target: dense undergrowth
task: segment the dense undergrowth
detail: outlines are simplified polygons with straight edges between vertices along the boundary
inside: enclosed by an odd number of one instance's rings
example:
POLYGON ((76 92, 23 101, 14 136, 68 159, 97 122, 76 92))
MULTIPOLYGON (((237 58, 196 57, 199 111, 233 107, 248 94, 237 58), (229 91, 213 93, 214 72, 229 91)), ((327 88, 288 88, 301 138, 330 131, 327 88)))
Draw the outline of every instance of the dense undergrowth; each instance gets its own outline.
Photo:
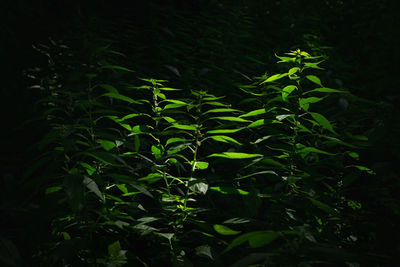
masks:
MULTIPOLYGON (((16 150, 15 156, 2 156, 4 177, 1 210, 5 233, 0 239, 0 263, 6 266, 354 266, 390 266, 399 248, 397 228, 399 213, 397 166, 399 143, 395 141, 399 121, 394 104, 383 101, 396 99, 388 79, 383 82, 375 77, 385 73, 381 68, 351 68, 359 53, 340 55, 341 50, 322 45, 334 42, 340 34, 326 28, 317 15, 299 19, 316 8, 328 18, 331 11, 342 19, 350 14, 340 12, 352 5, 338 1, 315 2, 313 7, 300 7, 300 1, 277 2, 267 7, 256 1, 244 5, 237 1, 205 1, 193 4, 157 6, 157 1, 149 1, 121 14, 106 10, 106 18, 80 16, 72 34, 35 43, 30 64, 25 70, 23 83, 30 86, 21 105, 35 99, 28 121, 18 126, 8 150, 16 150), (389 87, 386 99, 382 88, 363 93, 371 100, 354 95, 368 87, 362 79, 389 87), (143 14, 135 10, 142 5, 146 7, 143 14)), ((357 34, 362 38, 370 36, 360 30, 357 34)), ((365 1, 364 10, 373 1, 365 1)))
POLYGON ((362 204, 346 196, 346 188, 364 172, 374 174, 369 168, 360 165, 357 151, 366 145, 366 137, 357 132, 356 126, 329 120, 341 111, 333 108, 326 116, 320 113, 321 107, 339 101, 357 101, 350 92, 326 87, 319 77, 320 65, 326 58, 322 55, 312 55, 298 49, 277 57, 282 72, 252 78, 253 82, 232 88, 242 99, 234 104, 204 89, 194 90, 170 88, 166 80, 136 77, 133 71, 117 64, 124 55, 105 46, 94 50, 90 62, 75 65, 67 60, 74 57, 74 51, 64 44, 53 42, 49 46, 41 45, 35 48, 49 58, 50 66, 30 75, 40 82, 34 86, 44 94, 37 104, 43 106, 43 116, 51 129, 34 148, 41 153, 25 176, 35 175, 34 184, 38 193, 43 191, 51 209, 51 242, 45 243, 35 255, 36 260, 45 265, 95 265, 120 266, 124 265, 163 266, 171 264, 175 266, 248 266, 253 264, 292 265, 356 263, 373 258, 356 250, 357 237, 348 221, 362 210, 362 204))

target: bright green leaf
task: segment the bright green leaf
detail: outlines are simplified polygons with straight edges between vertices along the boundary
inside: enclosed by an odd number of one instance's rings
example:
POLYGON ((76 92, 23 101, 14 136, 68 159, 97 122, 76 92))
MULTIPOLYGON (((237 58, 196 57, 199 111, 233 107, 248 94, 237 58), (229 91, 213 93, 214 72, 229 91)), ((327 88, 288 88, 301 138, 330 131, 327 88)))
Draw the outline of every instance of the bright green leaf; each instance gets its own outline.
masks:
POLYGON ((241 143, 232 138, 228 136, 220 135, 216 135, 214 136, 210 136, 210 138, 216 141, 228 143, 233 143, 239 145, 241 145, 241 143))
POLYGON ((320 80, 317 76, 311 75, 307 75, 306 78, 316 84, 320 86, 322 86, 322 84, 320 80))
POLYGON ((275 81, 284 77, 288 76, 288 73, 283 73, 285 74, 277 74, 273 75, 264 81, 260 83, 260 85, 266 83, 275 81))
POLYGON ((250 158, 261 157, 264 155, 260 154, 252 154, 237 152, 223 152, 221 153, 215 153, 208 156, 209 157, 220 157, 232 159, 245 159, 250 158))
POLYGON ((282 99, 285 101, 287 101, 288 96, 296 89, 296 86, 294 85, 289 85, 285 87, 282 90, 282 99))
POLYGON ((325 98, 312 97, 308 97, 310 98, 301 98, 299 99, 299 103, 300 107, 304 109, 306 111, 308 111, 309 105, 309 104, 318 102, 324 99, 325 98))
POLYGON ((116 145, 115 142, 111 142, 113 141, 99 139, 98 141, 97 139, 97 143, 99 143, 103 148, 104 149, 107 151, 111 150, 112 149, 117 146, 116 145))
POLYGON ((265 114, 267 112, 265 108, 261 109, 259 109, 251 111, 245 114, 238 116, 241 117, 247 117, 256 116, 261 114, 265 114))

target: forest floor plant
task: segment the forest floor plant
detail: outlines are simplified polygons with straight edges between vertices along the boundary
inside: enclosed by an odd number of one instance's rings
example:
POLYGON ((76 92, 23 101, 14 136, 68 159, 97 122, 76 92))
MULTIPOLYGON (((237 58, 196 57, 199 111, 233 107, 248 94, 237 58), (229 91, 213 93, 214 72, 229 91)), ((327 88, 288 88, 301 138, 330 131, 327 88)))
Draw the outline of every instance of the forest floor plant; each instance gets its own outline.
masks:
POLYGON ((61 50, 69 50, 66 46, 55 43, 53 48, 43 47, 39 50, 48 57, 50 64, 37 85, 46 96, 39 104, 45 105, 44 117, 51 130, 36 147, 42 155, 25 175, 35 180, 37 192, 45 191, 45 199, 52 210, 52 242, 41 248, 36 255, 37 261, 49 266, 276 266, 354 263, 365 261, 365 256, 353 251, 357 240, 348 222, 348 212, 361 212, 361 203, 345 197, 344 190, 361 172, 373 172, 358 163, 357 148, 363 145, 363 136, 354 135, 345 128, 339 128, 328 118, 334 114, 323 115, 319 110, 322 105, 330 105, 337 95, 351 96, 349 92, 325 87, 315 72, 322 69, 319 65, 325 58, 320 55, 313 56, 298 49, 278 58, 286 70, 282 73, 258 77, 249 85, 239 85, 243 98, 240 103, 229 103, 205 90, 190 91, 167 87, 165 80, 136 78, 134 72, 118 64, 121 54, 105 46, 95 49, 88 62, 72 66, 65 51, 65 57, 55 60, 52 55, 62 55, 61 50))

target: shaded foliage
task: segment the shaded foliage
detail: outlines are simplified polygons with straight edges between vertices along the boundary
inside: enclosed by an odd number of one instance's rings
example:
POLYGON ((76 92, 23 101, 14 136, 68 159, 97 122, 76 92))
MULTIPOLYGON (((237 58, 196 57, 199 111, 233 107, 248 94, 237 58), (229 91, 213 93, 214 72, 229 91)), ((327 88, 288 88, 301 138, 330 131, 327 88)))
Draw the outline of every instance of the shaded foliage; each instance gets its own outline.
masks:
POLYGON ((182 266, 319 265, 388 265, 400 246, 396 227, 399 221, 398 183, 398 96, 392 79, 386 78, 395 72, 388 58, 395 60, 398 54, 390 48, 397 38, 387 32, 394 21, 393 13, 383 16, 378 15, 392 8, 391 3, 370 1, 276 1, 267 5, 261 1, 148 1, 122 6, 104 2, 71 3, 60 2, 38 6, 15 0, 10 6, 11 14, 25 15, 26 26, 19 28, 11 15, 5 16, 9 66, 3 90, 5 115, 12 132, 3 132, 4 145, 2 218, 4 234, 1 240, 1 263, 7 266, 32 265, 182 266), (354 13, 355 5, 363 12, 354 13))

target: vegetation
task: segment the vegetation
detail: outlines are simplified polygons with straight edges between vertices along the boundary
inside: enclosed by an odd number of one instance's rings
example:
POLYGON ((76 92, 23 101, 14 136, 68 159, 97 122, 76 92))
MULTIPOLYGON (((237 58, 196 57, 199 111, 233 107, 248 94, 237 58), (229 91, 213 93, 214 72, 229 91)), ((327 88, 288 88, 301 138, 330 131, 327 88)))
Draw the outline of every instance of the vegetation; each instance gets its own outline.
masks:
MULTIPOLYGON (((399 188, 398 169, 393 163, 400 142, 389 143, 383 137, 394 137, 398 132, 398 117, 394 101, 398 95, 373 101, 381 89, 365 93, 358 89, 348 89, 347 83, 355 87, 360 81, 340 69, 355 66, 346 62, 348 57, 325 45, 335 34, 318 28, 318 18, 309 17, 296 21, 283 16, 286 6, 305 15, 311 9, 297 7, 295 1, 279 2, 267 9, 259 2, 201 1, 197 4, 180 6, 172 0, 162 7, 154 1, 134 7, 135 17, 101 1, 97 10, 77 4, 70 11, 79 26, 61 37, 56 35, 33 42, 32 60, 18 76, 29 89, 26 102, 33 100, 34 104, 23 110, 31 112, 24 122, 16 124, 8 150, 16 157, 4 158, 2 217, 5 232, 0 239, 0 262, 5 266, 362 266, 390 266, 400 245, 396 229, 400 207, 396 194, 399 188), (263 27, 280 25, 277 21, 266 23, 263 11, 291 25, 274 33, 263 27), (27 129, 35 129, 23 142, 18 136, 27 134, 27 129), (263 36, 266 31, 273 35, 270 41, 263 36)), ((323 13, 327 10, 346 10, 348 4, 328 1, 315 6, 323 13)))

